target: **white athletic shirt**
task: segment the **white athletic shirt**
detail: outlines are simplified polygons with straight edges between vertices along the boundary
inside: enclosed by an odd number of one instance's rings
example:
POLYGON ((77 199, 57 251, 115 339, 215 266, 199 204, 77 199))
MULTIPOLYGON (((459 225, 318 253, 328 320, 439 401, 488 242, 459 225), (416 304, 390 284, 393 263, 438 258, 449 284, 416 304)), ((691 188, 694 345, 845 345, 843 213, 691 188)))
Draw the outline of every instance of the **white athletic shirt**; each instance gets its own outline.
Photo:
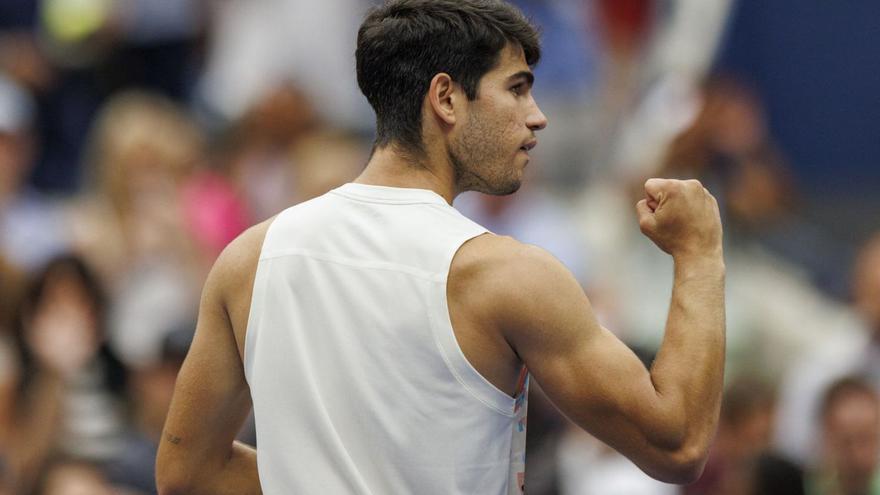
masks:
POLYGON ((452 258, 463 243, 487 230, 464 217, 440 196, 429 190, 349 184, 282 212, 268 228, 256 274, 245 345, 245 371, 253 399, 257 434, 257 463, 263 492, 269 495, 454 495, 506 495, 523 493, 528 376, 524 371, 516 400, 495 387, 472 367, 458 346, 449 317, 446 295, 447 276, 452 258))

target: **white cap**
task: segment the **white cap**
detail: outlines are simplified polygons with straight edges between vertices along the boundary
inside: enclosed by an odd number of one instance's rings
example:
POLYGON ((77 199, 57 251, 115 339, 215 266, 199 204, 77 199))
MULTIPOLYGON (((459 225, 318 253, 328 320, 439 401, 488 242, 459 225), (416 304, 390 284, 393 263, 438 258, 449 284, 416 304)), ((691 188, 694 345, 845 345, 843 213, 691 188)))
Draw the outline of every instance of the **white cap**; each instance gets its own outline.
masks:
POLYGON ((0 72, 0 133, 16 133, 27 129, 31 125, 34 116, 35 106, 32 98, 29 93, 22 88, 16 83, 0 72))

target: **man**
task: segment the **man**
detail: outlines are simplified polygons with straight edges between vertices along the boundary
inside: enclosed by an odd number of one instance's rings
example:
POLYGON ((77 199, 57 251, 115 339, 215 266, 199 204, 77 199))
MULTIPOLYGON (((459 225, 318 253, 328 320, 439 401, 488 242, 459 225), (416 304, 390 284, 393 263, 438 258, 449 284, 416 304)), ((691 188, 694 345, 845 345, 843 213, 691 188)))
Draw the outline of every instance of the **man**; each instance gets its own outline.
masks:
POLYGON ((539 51, 536 30, 513 8, 498 0, 394 0, 371 12, 359 30, 357 54, 358 83, 377 114, 377 138, 372 158, 358 179, 247 231, 224 251, 206 282, 195 340, 181 372, 158 455, 157 480, 162 494, 286 493, 309 494, 522 494, 528 370, 568 418, 629 457, 650 475, 671 482, 689 482, 699 476, 718 417, 724 357, 723 263, 717 203, 697 181, 649 180, 637 210, 642 231, 674 257, 676 277, 665 340, 650 373, 620 341, 598 324, 580 286, 562 265, 544 251, 485 231, 449 206, 462 190, 506 195, 517 190, 538 130, 548 124, 530 92, 539 51), (232 441, 253 400, 259 453, 232 441))

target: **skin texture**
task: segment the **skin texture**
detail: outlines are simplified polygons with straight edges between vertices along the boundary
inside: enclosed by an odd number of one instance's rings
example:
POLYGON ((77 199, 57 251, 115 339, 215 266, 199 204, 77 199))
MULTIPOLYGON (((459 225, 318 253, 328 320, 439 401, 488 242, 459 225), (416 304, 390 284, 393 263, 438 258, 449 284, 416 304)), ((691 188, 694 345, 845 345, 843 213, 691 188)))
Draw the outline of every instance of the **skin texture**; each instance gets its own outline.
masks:
MULTIPOLYGON (((600 326, 581 287, 561 263, 544 250, 509 238, 486 234, 464 243, 451 264, 447 293, 454 332, 465 356, 485 378, 512 396, 521 366, 526 365, 551 399, 571 420, 625 454, 650 475, 668 482, 691 482, 700 474, 718 421, 724 359, 724 320, 722 234, 716 201, 698 182, 651 179, 645 185, 645 198, 635 206, 641 231, 674 258, 675 278, 664 342, 650 371, 611 333, 600 326)), ((157 469, 160 493, 259 493, 254 452, 232 441, 250 406, 241 360, 254 273, 268 222, 252 228, 223 251, 206 283, 195 341, 180 376, 159 453, 157 469)), ((391 145, 377 149, 356 183, 434 190, 450 203, 458 193, 469 189, 504 195, 517 189, 528 161, 527 148, 535 145, 535 133, 548 124, 531 94, 531 73, 519 48, 512 46, 503 51, 496 66, 480 82, 477 99, 471 101, 447 73, 434 75, 422 108, 425 156, 415 157, 391 145)))

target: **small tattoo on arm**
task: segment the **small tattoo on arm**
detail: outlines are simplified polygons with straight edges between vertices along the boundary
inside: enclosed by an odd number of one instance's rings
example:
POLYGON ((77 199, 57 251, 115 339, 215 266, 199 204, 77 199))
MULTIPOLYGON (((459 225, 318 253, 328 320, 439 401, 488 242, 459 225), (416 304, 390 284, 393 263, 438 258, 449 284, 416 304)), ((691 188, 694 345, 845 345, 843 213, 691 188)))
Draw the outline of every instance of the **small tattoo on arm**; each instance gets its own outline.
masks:
POLYGON ((166 433, 165 435, 165 439, 169 442, 176 445, 178 444, 182 441, 181 437, 176 436, 170 433, 166 433))

